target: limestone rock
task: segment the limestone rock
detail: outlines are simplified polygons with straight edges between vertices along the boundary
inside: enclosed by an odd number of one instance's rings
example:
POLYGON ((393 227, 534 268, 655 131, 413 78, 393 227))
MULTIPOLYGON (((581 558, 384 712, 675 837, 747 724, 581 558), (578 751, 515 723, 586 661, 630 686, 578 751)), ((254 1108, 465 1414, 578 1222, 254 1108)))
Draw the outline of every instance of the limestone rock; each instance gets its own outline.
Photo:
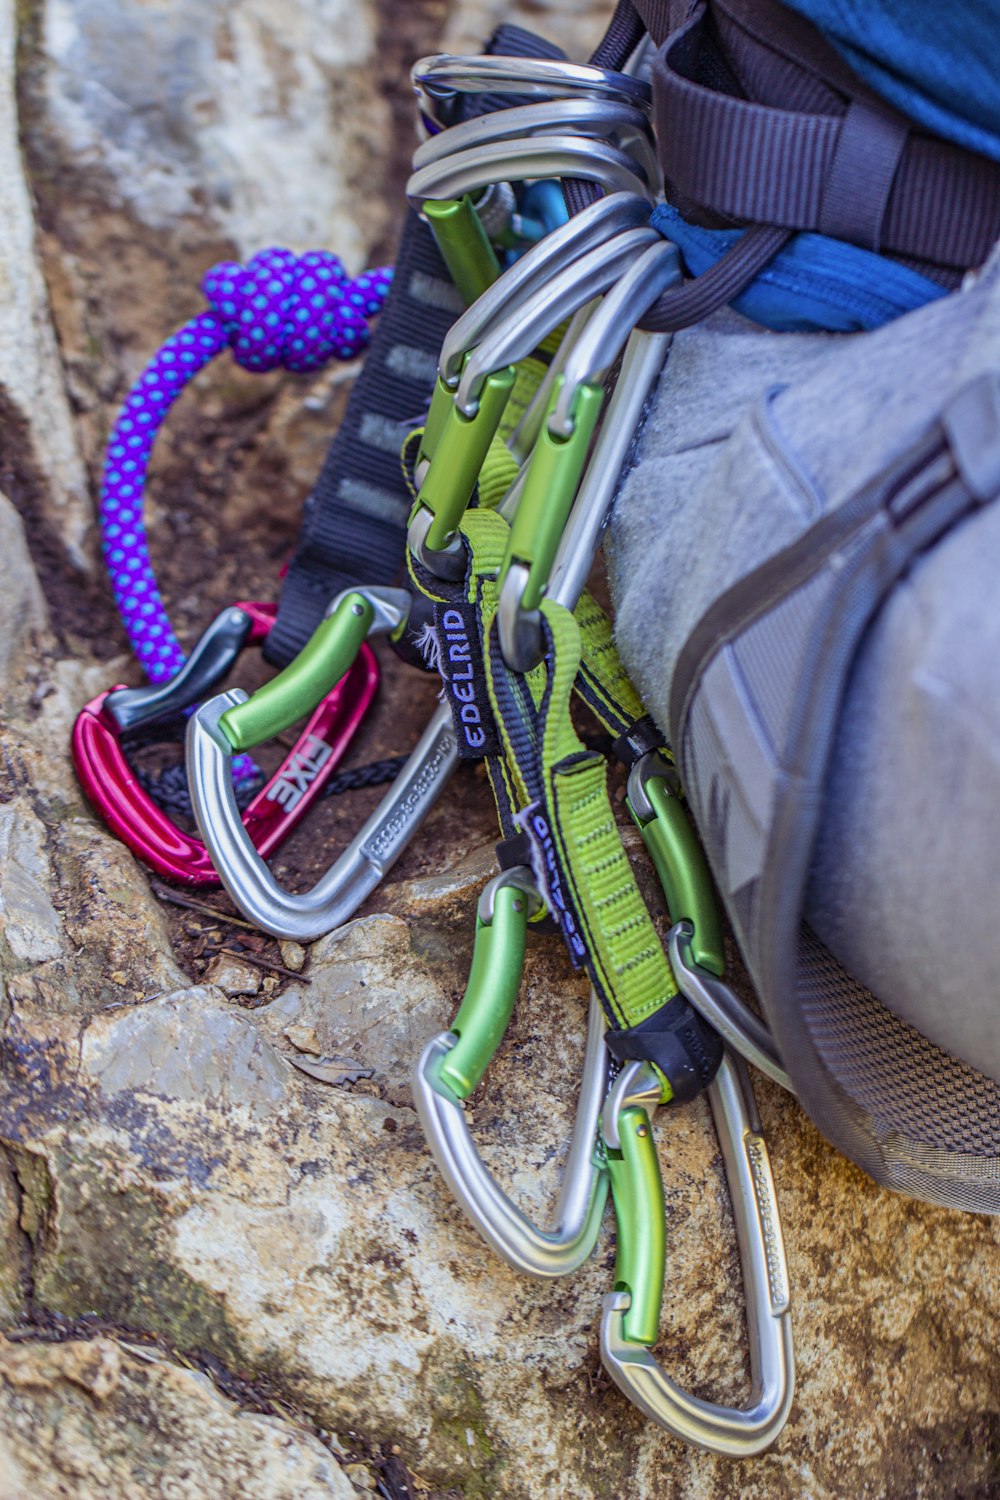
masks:
POLYGON ((308 950, 301 944, 292 940, 282 940, 279 945, 282 963, 285 967, 293 972, 300 972, 304 967, 306 961, 308 950))
POLYGON ((39 267, 32 202, 23 169, 18 133, 15 66, 17 8, 13 0, 0 0, 0 446, 26 494, 38 502, 77 565, 85 562, 85 535, 92 516, 84 470, 66 392, 59 353, 51 320, 46 286, 39 267))
POLYGON ((315 1436, 286 1419, 242 1411, 216 1391, 205 1375, 176 1365, 156 1352, 101 1337, 57 1344, 12 1343, 0 1337, 0 1500, 66 1500, 194 1500, 341 1500, 349 1500, 355 1491, 332 1455, 315 1436))
POLYGON ((254 996, 260 991, 263 976, 260 970, 244 962, 237 956, 227 953, 220 953, 209 965, 204 977, 207 984, 214 985, 230 996, 254 996))
MULTIPOLYGON (((5 692, 8 684, 16 680, 25 665, 26 648, 45 630, 46 609, 37 577, 26 545, 23 523, 7 498, 0 492, 0 557, 3 561, 3 586, 0 590, 0 691, 5 692)), ((2 319, 2 279, 0 279, 0 319, 2 319)), ((0 372, 0 399, 3 391, 3 376, 0 372)))
POLYGON ((13 960, 21 964, 36 963, 59 957, 64 951, 62 927, 48 894, 55 881, 46 850, 44 828, 25 803, 12 802, 0 808, 0 919, 4 941, 13 960))
POLYGON ((230 0, 208 7, 191 0, 49 0, 44 9, 45 101, 65 159, 104 179, 109 197, 150 228, 159 232, 209 213, 218 231, 247 255, 274 241, 276 230, 293 249, 332 244, 355 269, 385 221, 380 193, 388 123, 387 110, 366 80, 377 43, 375 11, 343 0, 230 0))
MULTIPOLYGON (((757 1086, 775 1164, 791 1264, 799 1379, 793 1418, 774 1452, 740 1465, 683 1450, 625 1405, 600 1371, 595 1336, 601 1296, 612 1282, 610 1226, 593 1261, 566 1282, 539 1285, 515 1276, 485 1250, 447 1195, 406 1106, 406 1074, 423 1039, 448 1023, 465 961, 420 961, 391 1029, 388 992, 405 961, 408 925, 387 917, 358 920, 326 946, 315 967, 327 977, 328 1034, 339 1046, 372 1056, 380 1036, 382 1099, 309 1081, 282 1063, 281 1004, 240 1012, 206 986, 80 1021, 19 1005, 7 1026, 0 1136, 12 1144, 39 1303, 73 1319, 88 1311, 207 1353, 250 1375, 267 1376, 324 1427, 352 1430, 372 1444, 391 1433, 408 1465, 433 1483, 468 1497, 649 1497, 660 1493, 779 1500, 861 1493, 926 1496, 985 1481, 992 1461, 985 1435, 1000 1417, 995 1379, 997 1225, 896 1200, 827 1150, 790 1099, 763 1083, 757 1086), (375 992, 369 1015, 359 979, 375 992)), ((738 1269, 717 1150, 704 1103, 665 1114, 658 1126, 668 1205, 670 1259, 661 1356, 673 1376, 700 1393, 735 1402, 745 1394, 745 1358, 738 1269)), ((584 986, 571 977, 556 938, 532 943, 515 1027, 474 1103, 475 1132, 488 1165, 532 1216, 544 1221, 554 1197, 580 1057, 584 986)))

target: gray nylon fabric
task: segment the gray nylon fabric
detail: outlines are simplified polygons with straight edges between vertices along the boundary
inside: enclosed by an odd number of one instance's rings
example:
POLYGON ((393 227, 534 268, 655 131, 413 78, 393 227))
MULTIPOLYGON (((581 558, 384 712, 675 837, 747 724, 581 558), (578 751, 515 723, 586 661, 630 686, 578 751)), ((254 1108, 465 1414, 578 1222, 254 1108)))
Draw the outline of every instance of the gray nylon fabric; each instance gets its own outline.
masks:
MULTIPOLYGON (((1000 551, 1000 506, 993 505, 960 522, 898 582, 860 646, 836 733, 804 915, 843 966, 899 1017, 971 1067, 1000 1083, 1000 940, 993 902, 1000 878, 1000 606, 995 573, 1000 551)), ((609 569, 621 655, 648 707, 665 728, 677 654, 699 619, 722 592, 801 535, 919 437, 952 394, 975 375, 1000 368, 1000 261, 995 255, 981 275, 963 290, 872 333, 846 336, 769 334, 729 313, 676 336, 635 466, 616 504, 609 547, 609 569)))

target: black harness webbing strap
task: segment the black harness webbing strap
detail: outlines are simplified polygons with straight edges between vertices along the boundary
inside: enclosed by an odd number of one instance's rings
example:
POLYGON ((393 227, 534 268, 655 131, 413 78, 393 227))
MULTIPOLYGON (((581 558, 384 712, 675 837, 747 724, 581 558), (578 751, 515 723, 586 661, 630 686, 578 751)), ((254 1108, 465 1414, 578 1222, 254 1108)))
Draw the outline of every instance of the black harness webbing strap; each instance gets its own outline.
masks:
MULTIPOLYGON (((411 210, 404 223, 392 286, 366 357, 312 495, 307 500, 299 541, 282 588, 277 618, 263 649, 266 660, 282 667, 305 645, 321 621, 328 603, 342 590, 362 584, 391 584, 399 575, 403 560, 407 519, 412 503, 399 456, 408 431, 422 422, 433 387, 439 353, 446 332, 464 308, 426 224, 411 210)), ((486 51, 507 55, 561 57, 562 51, 520 27, 499 26, 486 51)), ((511 96, 465 96, 458 102, 469 117, 525 101, 511 96)))
POLYGON ((282 588, 277 618, 263 651, 269 662, 285 665, 305 644, 321 622, 326 607, 338 592, 362 582, 374 585, 392 584, 399 572, 411 496, 404 482, 400 455, 408 430, 421 422, 434 381, 440 344, 463 306, 427 226, 409 210, 396 259, 393 284, 363 366, 313 492, 307 502, 300 539, 282 588))
MULTIPOLYGON (((806 67, 800 26, 796 28, 796 57, 782 44, 785 9, 769 0, 741 0, 731 15, 724 3, 702 4, 660 50, 653 69, 657 148, 667 183, 688 201, 732 220, 828 233, 874 250, 933 262, 958 271, 981 264, 1000 233, 1000 164, 919 130, 857 80, 836 109, 789 108, 789 73, 795 66, 806 67), (702 83, 704 54, 720 48, 731 70, 753 88, 754 98, 742 98, 702 83), (769 36, 765 43, 747 24, 754 16, 769 36)), ((820 77, 830 48, 816 31, 809 60, 820 77)))
MULTIPOLYGON (((642 320, 643 329, 665 333, 698 322, 742 291, 797 230, 813 230, 915 264, 949 287, 968 269, 981 264, 1000 234, 1000 165, 917 129, 856 77, 815 27, 774 0, 621 0, 611 27, 592 59, 604 66, 623 67, 625 38, 631 40, 638 20, 659 45, 653 71, 657 149, 670 200, 696 222, 751 225, 746 235, 706 275, 662 295, 642 320)), ((567 205, 573 214, 597 196, 592 184, 567 183, 567 205)))

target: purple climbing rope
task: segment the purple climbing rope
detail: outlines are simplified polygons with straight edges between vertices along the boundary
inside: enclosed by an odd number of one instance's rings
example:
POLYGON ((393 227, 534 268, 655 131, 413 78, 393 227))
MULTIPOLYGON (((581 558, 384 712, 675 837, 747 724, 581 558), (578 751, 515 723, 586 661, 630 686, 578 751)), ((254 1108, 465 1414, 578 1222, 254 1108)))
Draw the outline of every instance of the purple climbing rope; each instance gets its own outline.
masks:
POLYGON ((367 321, 381 310, 391 282, 391 267, 379 267, 350 280, 336 255, 314 250, 298 257, 286 249, 273 248, 255 254, 246 266, 225 261, 209 269, 201 284, 210 307, 168 338, 133 387, 120 412, 109 441, 101 488, 100 520, 103 550, 118 608, 133 649, 150 682, 172 679, 186 659, 170 624, 152 569, 142 511, 149 461, 157 433, 170 408, 187 385, 213 358, 231 347, 236 362, 247 369, 261 372, 281 367, 302 373, 319 369, 333 357, 344 360, 358 356, 369 340, 367 321))

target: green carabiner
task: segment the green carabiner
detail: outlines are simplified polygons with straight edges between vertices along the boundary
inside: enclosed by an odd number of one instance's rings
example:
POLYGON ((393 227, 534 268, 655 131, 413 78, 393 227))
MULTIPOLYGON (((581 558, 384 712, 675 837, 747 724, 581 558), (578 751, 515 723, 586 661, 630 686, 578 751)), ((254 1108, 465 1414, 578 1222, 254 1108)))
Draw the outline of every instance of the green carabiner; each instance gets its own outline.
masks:
POLYGON ((685 920, 692 925, 691 948, 697 964, 720 978, 725 972, 724 936, 712 877, 702 849, 678 795, 677 774, 658 751, 649 751, 635 763, 628 777, 626 803, 654 865, 661 884, 672 924, 685 920))
POLYGON ((422 211, 451 277, 466 305, 471 305, 500 275, 501 267, 471 198, 467 195, 460 199, 428 200, 423 204, 422 211))
POLYGON ((376 588, 347 591, 337 597, 325 618, 292 662, 246 700, 225 711, 218 724, 233 750, 247 751, 276 735, 310 712, 351 667, 366 637, 378 632, 396 635, 404 628, 409 612, 409 597, 403 590, 376 588))
POLYGON ((614 1277, 615 1290, 629 1293, 630 1303, 624 1318, 624 1337, 630 1342, 651 1347, 658 1339, 667 1257, 665 1198, 650 1114, 639 1104, 629 1104, 616 1115, 617 1142, 612 1146, 605 1126, 605 1149, 616 1219, 617 1244, 614 1277))
POLYGON ((474 413, 468 414, 460 410, 446 384, 439 377, 428 420, 430 436, 426 430, 417 465, 429 460, 410 517, 411 528, 423 511, 429 514, 427 528, 421 539, 423 547, 432 552, 442 552, 453 541, 503 417, 517 375, 514 366, 508 366, 487 376, 474 413))
MULTIPOLYGON (((500 574, 501 586, 513 564, 526 567, 526 578, 519 606, 526 611, 538 609, 545 591, 562 535, 580 483, 592 437, 601 413, 605 392, 601 385, 580 385, 573 406, 573 431, 566 437, 551 430, 548 420, 542 427, 533 449, 500 574)), ((548 410, 554 409, 564 379, 560 375, 555 382, 548 410)))
POLYGON ((540 896, 517 871, 491 881, 481 897, 477 910, 473 958, 464 996, 450 1029, 456 1040, 441 1062, 437 1078, 459 1101, 468 1098, 485 1074, 507 1029, 518 995, 524 962, 525 940, 529 917, 540 904, 540 896))

